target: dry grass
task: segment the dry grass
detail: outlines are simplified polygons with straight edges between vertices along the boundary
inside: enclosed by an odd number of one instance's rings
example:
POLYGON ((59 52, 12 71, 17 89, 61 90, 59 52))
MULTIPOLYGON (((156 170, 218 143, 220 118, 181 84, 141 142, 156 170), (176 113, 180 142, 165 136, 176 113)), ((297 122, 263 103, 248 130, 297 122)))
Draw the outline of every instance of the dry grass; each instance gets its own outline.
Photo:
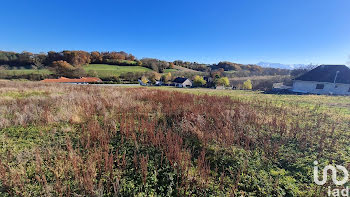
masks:
POLYGON ((287 194, 293 196, 306 196, 322 194, 312 182, 312 162, 317 159, 321 162, 334 161, 346 164, 348 152, 344 148, 349 144, 344 140, 349 137, 348 130, 350 119, 342 119, 315 108, 311 109, 293 105, 285 106, 257 99, 233 99, 229 96, 196 95, 179 92, 154 89, 86 86, 14 82, 0 82, 0 179, 0 194, 31 196, 59 196, 82 195, 94 196, 133 195, 187 196, 192 195, 241 195, 245 196, 252 195, 262 196, 287 194))

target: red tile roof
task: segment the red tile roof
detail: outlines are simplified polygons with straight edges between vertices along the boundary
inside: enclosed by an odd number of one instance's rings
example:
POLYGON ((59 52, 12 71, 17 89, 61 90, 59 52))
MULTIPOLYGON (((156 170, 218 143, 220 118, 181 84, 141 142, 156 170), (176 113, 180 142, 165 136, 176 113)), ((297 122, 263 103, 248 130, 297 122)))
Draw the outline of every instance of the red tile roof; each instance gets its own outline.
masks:
POLYGON ((95 77, 82 77, 78 79, 72 79, 64 77, 60 77, 59 79, 45 79, 40 82, 55 83, 80 83, 97 82, 101 82, 103 81, 99 78, 95 77))

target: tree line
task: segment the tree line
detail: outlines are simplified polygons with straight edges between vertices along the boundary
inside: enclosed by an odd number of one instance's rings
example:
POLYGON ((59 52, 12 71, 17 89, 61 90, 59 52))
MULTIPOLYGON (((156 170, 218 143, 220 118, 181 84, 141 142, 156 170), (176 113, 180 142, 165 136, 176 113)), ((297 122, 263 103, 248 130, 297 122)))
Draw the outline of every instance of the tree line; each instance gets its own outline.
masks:
MULTIPOLYGON (((15 69, 22 68, 40 69, 47 68, 55 73, 51 77, 65 76, 73 78, 87 76, 98 76, 96 72, 92 71, 88 73, 83 69, 83 65, 94 64, 106 64, 124 66, 140 66, 148 68, 155 72, 145 73, 124 73, 119 76, 104 77, 103 81, 126 82, 135 82, 143 76, 147 77, 150 81, 154 82, 159 80, 168 81, 177 76, 186 77, 194 79, 196 86, 207 87, 211 87, 219 85, 229 85, 228 78, 272 75, 281 76, 288 75, 297 76, 309 70, 308 68, 301 68, 293 70, 273 68, 264 68, 260 66, 251 64, 247 65, 224 61, 214 64, 204 64, 179 60, 170 62, 153 58, 147 58, 137 59, 134 55, 122 51, 98 52, 99 51, 88 52, 80 50, 65 50, 60 52, 50 51, 46 53, 40 53, 38 54, 27 52, 18 53, 14 52, 0 51, 0 69, 15 69), (201 72, 202 73, 184 72, 173 72, 173 76, 161 75, 158 73, 164 73, 165 69, 175 68, 176 66, 183 67, 201 72), (203 76, 213 79, 204 81, 203 76), (198 74, 202 76, 194 76, 198 74)), ((10 80, 15 77, 22 78, 26 78, 32 80, 40 80, 49 76, 37 73, 39 74, 26 74, 29 76, 11 76, 10 80)))
POLYGON ((205 64, 203 64, 195 62, 191 62, 179 60, 177 60, 173 62, 174 65, 183 67, 198 71, 205 72, 209 71, 210 68, 209 65, 205 64))
POLYGON ((36 54, 28 52, 17 53, 15 52, 0 51, 0 65, 6 65, 9 67, 23 67, 28 68, 34 66, 50 66, 56 61, 64 61, 74 66, 80 66, 92 63, 100 64, 105 63, 105 64, 112 63, 115 61, 119 61, 118 63, 125 61, 130 61, 130 64, 136 64, 133 62, 136 58, 131 54, 126 53, 122 51, 120 52, 96 52, 98 51, 88 52, 79 50, 75 51, 64 50, 60 52, 50 51, 47 53, 42 53, 36 54))
POLYGON ((118 52, 114 51, 108 52, 97 52, 99 51, 88 52, 80 50, 65 50, 60 52, 50 51, 47 53, 42 53, 36 54, 29 52, 24 52, 20 53, 14 52, 0 51, 0 66, 7 68, 36 68, 38 69, 46 67, 51 67, 57 64, 58 61, 64 61, 64 64, 68 63, 74 67, 80 67, 89 64, 107 64, 123 66, 141 66, 149 68, 159 73, 163 73, 165 69, 174 68, 174 66, 179 66, 202 72, 208 72, 215 70, 223 69, 225 71, 233 71, 229 77, 240 77, 252 75, 288 75, 290 71, 286 69, 264 68, 260 66, 251 64, 246 65, 224 61, 211 65, 178 60, 171 62, 150 58, 137 59, 134 55, 122 51, 118 52))
POLYGON ((162 73, 165 69, 173 67, 174 63, 160 60, 152 58, 144 58, 140 60, 136 59, 134 55, 122 51, 118 52, 113 51, 111 52, 97 52, 99 51, 88 52, 79 50, 75 51, 64 50, 60 52, 50 51, 47 53, 33 54, 35 53, 26 52, 18 53, 14 52, 0 51, 0 65, 8 69, 17 68, 38 68, 51 67, 56 66, 61 64, 65 66, 68 64, 75 68, 80 67, 84 65, 91 64, 106 64, 124 66, 141 66, 149 68, 157 72, 162 73))

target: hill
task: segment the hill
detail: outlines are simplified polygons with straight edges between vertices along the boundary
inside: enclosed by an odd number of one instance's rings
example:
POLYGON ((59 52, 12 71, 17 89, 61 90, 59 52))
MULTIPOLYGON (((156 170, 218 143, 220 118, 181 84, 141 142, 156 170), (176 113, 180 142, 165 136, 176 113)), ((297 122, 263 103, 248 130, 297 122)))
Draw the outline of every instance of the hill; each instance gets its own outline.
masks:
POLYGON ((181 66, 177 66, 175 65, 172 67, 178 71, 185 72, 199 73, 203 73, 203 72, 187 68, 181 66))

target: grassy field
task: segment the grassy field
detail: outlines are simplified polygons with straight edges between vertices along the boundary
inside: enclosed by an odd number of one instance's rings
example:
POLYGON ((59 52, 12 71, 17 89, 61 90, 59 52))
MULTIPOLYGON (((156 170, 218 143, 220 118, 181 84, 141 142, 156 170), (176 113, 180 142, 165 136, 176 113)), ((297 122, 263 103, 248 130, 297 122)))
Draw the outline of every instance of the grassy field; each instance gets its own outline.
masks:
POLYGON ((178 72, 180 70, 174 69, 166 69, 165 68, 164 73, 174 72, 178 72))
MULTIPOLYGON (((88 65, 83 67, 86 72, 88 73, 92 71, 95 71, 99 77, 105 77, 118 76, 124 73, 124 74, 130 72, 134 73, 138 72, 142 73, 147 72, 151 72, 152 70, 151 69, 139 66, 119 66, 115 65, 99 64, 90 64, 88 65)), ((36 70, 34 69, 16 69, 12 70, 0 70, 1 74, 15 76, 29 74, 52 74, 52 72, 47 69, 36 70)), ((173 72, 198 72, 189 69, 183 68, 179 69, 165 69, 164 73, 173 72)))
MULTIPOLYGON (((129 72, 148 72, 153 70, 144 67, 138 66, 121 66, 102 64, 90 64, 86 66, 84 66, 85 71, 87 72, 92 71, 96 71, 97 75, 100 77, 118 76, 121 74, 129 72)), ((52 74, 52 72, 47 69, 36 70, 34 69, 16 69, 12 70, 0 70, 1 74, 15 76, 29 74, 52 74)))
POLYGON ((316 159, 321 167, 330 164, 349 165, 350 148, 349 136, 350 115, 349 110, 350 97, 279 95, 269 95, 259 92, 245 91, 143 87, 135 88, 88 86, 0 81, 0 196, 189 196, 325 196, 328 188, 313 184, 313 163, 316 159))
POLYGON ((129 72, 148 72, 153 70, 144 67, 138 66, 121 66, 102 64, 89 64, 88 66, 84 66, 85 71, 87 72, 92 71, 96 71, 99 77, 118 76, 121 74, 129 72))
POLYGON ((19 75, 34 74, 52 74, 50 73, 52 72, 47 69, 42 69, 38 70, 32 69, 14 69, 12 70, 0 70, 1 73, 5 75, 11 75, 15 76, 19 75))

